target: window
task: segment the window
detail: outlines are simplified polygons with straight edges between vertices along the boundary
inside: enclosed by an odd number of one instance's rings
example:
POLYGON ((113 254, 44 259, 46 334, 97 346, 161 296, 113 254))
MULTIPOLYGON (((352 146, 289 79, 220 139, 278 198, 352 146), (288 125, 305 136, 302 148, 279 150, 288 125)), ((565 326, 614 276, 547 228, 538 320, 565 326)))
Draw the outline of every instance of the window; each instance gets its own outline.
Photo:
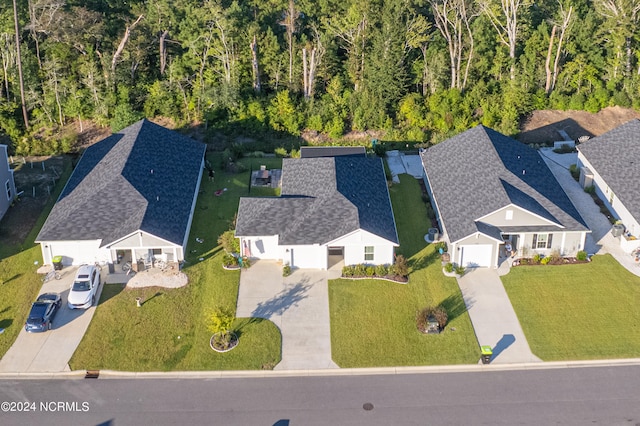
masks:
POLYGON ((505 219, 508 220, 512 220, 513 218, 513 210, 506 210, 506 215, 505 219))
POLYGON ((534 234, 533 237, 533 245, 532 245, 534 249, 549 249, 551 248, 552 238, 552 234, 534 234))
POLYGON ((373 261, 374 259, 374 247, 372 246, 365 246, 364 251, 364 260, 367 261, 373 261))
POLYGON ((7 198, 8 200, 12 200, 12 193, 11 189, 10 180, 7 180, 5 185, 6 187, 7 198))

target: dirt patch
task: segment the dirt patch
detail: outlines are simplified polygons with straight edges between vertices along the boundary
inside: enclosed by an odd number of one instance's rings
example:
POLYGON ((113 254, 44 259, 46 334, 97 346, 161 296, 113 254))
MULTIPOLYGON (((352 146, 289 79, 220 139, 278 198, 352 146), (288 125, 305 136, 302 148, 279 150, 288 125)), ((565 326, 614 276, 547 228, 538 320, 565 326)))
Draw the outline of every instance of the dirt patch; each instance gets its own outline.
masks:
POLYGON ((0 222, 0 245, 21 245, 33 227, 54 190, 64 167, 64 157, 60 156, 52 157, 21 157, 12 157, 11 166, 14 170, 14 178, 17 190, 20 195, 14 205, 7 212, 0 222))
POLYGON ((563 130, 574 140, 585 135, 592 136, 598 136, 635 118, 640 118, 640 113, 634 110, 615 106, 606 108, 595 114, 583 111, 576 111, 542 110, 533 112, 521 122, 521 132, 517 139, 525 143, 547 144, 563 140, 558 131, 563 130))

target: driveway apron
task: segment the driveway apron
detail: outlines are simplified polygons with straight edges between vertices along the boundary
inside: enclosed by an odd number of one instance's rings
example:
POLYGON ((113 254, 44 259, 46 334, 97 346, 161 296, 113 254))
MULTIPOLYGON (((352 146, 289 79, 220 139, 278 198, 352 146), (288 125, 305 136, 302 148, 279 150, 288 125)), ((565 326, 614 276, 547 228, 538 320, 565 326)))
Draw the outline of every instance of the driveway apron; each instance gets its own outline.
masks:
POLYGON ((242 271, 236 313, 237 317, 256 317, 269 319, 279 327, 282 335, 282 361, 274 368, 278 370, 296 370, 338 368, 331 358, 331 350, 327 271, 299 269, 294 271, 289 277, 282 277, 282 267, 276 261, 259 260, 249 268, 242 271))
MULTIPOLYGON (((27 333, 21 323, 22 329, 15 342, 0 361, 0 372, 55 372, 70 371, 68 363, 81 341, 96 309, 95 305, 85 310, 83 309, 72 310, 67 307, 67 297, 76 272, 77 268, 65 268, 62 278, 58 280, 50 280, 44 284, 39 294, 50 292, 60 293, 62 297, 62 305, 53 322, 51 330, 41 333, 27 333)), ((104 284, 105 271, 101 275, 101 284, 96 295, 98 301, 104 284)))
POLYGON ((494 353, 490 363, 521 363, 540 362, 541 360, 532 353, 511 303, 496 270, 487 268, 474 268, 468 270, 458 281, 478 341, 481 346, 491 346, 494 353))
POLYGON ((611 222, 602 214, 590 195, 586 193, 579 183, 575 181, 566 167, 566 163, 575 164, 577 160, 577 154, 556 154, 545 149, 541 153, 543 158, 558 181, 592 232, 587 235, 585 250, 590 254, 600 254, 609 253, 624 267, 634 274, 640 276, 640 267, 629 253, 625 252, 620 245, 620 237, 614 237, 611 233, 611 222))

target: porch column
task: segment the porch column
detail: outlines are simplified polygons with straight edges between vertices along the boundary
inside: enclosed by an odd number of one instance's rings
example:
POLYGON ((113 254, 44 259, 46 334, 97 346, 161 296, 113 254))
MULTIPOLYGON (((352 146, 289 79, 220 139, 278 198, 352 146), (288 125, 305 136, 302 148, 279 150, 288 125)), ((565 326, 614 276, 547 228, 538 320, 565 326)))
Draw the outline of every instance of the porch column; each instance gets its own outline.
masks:
POLYGON ((560 252, 563 257, 565 254, 565 248, 566 232, 563 232, 562 236, 560 252))

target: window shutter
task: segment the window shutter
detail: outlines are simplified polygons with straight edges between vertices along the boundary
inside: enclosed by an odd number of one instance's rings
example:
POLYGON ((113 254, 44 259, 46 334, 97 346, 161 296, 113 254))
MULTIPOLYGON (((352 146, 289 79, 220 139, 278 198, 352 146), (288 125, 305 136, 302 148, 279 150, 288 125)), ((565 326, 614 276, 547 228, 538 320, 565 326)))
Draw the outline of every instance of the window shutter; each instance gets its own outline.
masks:
POLYGON ((553 234, 549 233, 551 234, 548 234, 547 247, 549 250, 551 247, 553 234))
POLYGON ((537 234, 533 234, 533 239, 532 248, 535 249, 537 248, 537 234))

